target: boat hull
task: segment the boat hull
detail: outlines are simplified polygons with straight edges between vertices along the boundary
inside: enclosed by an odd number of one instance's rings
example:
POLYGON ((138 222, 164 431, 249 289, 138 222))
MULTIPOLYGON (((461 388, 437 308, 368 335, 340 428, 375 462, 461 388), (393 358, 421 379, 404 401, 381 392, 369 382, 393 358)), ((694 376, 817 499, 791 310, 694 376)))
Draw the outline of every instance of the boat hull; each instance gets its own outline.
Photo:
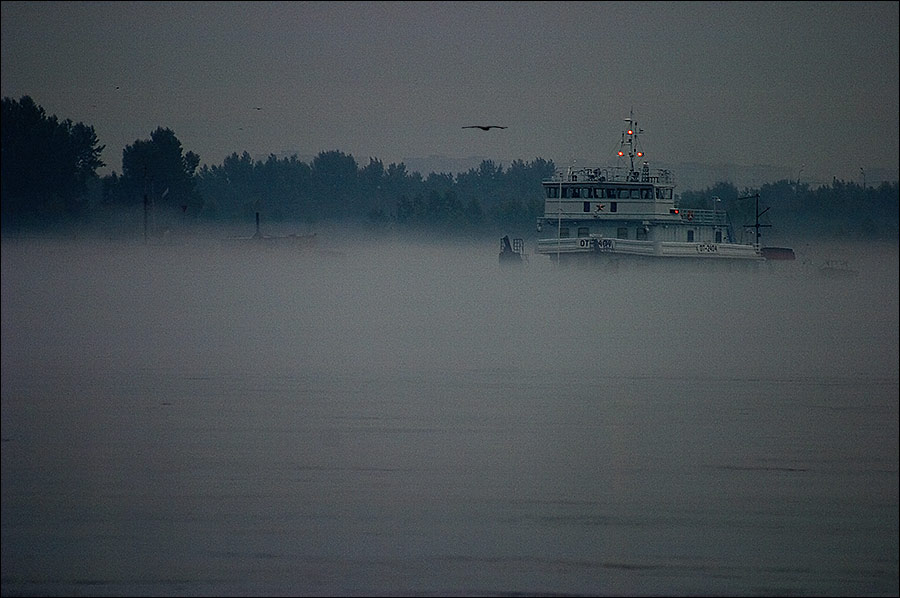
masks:
POLYGON ((653 260, 694 261, 733 261, 762 262, 766 260, 756 246, 747 244, 645 241, 618 239, 583 237, 582 238, 542 239, 537 240, 537 253, 561 259, 569 259, 577 256, 583 258, 603 258, 607 259, 620 258, 653 260))

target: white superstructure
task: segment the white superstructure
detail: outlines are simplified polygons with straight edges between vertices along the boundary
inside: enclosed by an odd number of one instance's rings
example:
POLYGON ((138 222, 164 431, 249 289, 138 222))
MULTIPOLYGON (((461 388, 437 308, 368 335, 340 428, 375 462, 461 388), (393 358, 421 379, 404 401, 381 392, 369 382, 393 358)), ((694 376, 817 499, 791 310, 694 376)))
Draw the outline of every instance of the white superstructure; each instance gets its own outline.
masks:
POLYGON ((544 215, 537 220, 537 231, 542 234, 537 241, 536 252, 561 261, 577 257, 677 259, 688 260, 730 260, 765 261, 758 244, 736 242, 726 212, 718 209, 679 209, 675 200, 675 183, 673 174, 666 170, 651 170, 642 150, 638 146, 638 127, 633 118, 627 118, 627 129, 623 133, 619 157, 628 159, 626 165, 602 168, 570 168, 558 170, 553 177, 542 182, 545 201, 544 215), (639 159, 640 167, 635 169, 635 158, 639 159))

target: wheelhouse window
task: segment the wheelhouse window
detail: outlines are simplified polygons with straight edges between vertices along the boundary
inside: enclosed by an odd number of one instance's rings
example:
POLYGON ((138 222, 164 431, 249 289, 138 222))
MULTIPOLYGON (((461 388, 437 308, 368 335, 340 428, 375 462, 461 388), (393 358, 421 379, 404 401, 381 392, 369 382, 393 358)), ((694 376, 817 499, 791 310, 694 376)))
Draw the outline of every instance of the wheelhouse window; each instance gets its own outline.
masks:
POLYGON ((694 230, 688 230, 687 233, 687 241, 689 242, 693 242, 694 240, 694 230))
POLYGON ((636 240, 647 240, 648 236, 648 229, 644 226, 639 226, 636 231, 636 240))
POLYGON ((610 212, 617 212, 617 202, 615 201, 611 202, 610 203, 610 212))
POLYGON ((589 236, 589 228, 587 227, 579 227, 577 230, 577 236, 580 237, 585 237, 589 236))
POLYGON ((590 202, 586 201, 584 202, 583 203, 583 212, 588 213, 586 212, 590 212, 590 202))
POLYGON ((642 188, 640 191, 641 195, 641 199, 653 199, 653 189, 651 188, 642 188))
POLYGON ((569 236, 569 231, 568 227, 561 227, 559 233, 560 238, 568 238, 569 236))
POLYGON ((721 243, 722 241, 722 231, 720 230, 716 230, 715 233, 715 242, 717 243, 721 243))
POLYGON ((560 191, 559 187, 553 186, 555 187, 547 187, 546 192, 547 190, 547 198, 551 199, 555 198, 559 198, 560 193, 558 192, 560 191))
POLYGON ((619 227, 617 230, 617 238, 620 239, 628 239, 628 228, 626 227, 619 227))

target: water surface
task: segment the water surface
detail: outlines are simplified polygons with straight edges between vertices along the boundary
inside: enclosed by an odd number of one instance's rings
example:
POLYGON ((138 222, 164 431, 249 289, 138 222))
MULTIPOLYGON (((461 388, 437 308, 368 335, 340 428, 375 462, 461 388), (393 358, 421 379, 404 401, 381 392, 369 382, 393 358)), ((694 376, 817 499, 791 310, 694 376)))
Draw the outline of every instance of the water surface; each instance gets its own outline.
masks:
POLYGON ((860 275, 853 281, 825 279, 801 259, 780 271, 695 272, 558 270, 538 255, 520 273, 499 270, 496 245, 380 242, 359 247, 357 237, 313 252, 253 251, 206 242, 162 247, 107 242, 10 240, 2 249, 2 592, 12 595, 898 595, 898 248, 854 246, 847 252, 860 275))

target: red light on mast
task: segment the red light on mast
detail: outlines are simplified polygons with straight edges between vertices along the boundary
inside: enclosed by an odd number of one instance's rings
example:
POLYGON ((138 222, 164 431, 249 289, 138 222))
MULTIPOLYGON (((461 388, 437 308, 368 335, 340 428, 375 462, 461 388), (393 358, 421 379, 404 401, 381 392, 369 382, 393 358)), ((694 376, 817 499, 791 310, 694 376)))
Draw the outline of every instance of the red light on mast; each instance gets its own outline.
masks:
POLYGON ((620 156, 620 157, 624 155, 624 152, 620 150, 619 152, 618 150, 618 156, 620 156))
POLYGON ((640 152, 640 150, 637 154, 638 157, 642 157, 643 156, 643 152, 640 152))
POLYGON ((627 132, 628 135, 633 135, 633 130, 629 129, 627 132))

